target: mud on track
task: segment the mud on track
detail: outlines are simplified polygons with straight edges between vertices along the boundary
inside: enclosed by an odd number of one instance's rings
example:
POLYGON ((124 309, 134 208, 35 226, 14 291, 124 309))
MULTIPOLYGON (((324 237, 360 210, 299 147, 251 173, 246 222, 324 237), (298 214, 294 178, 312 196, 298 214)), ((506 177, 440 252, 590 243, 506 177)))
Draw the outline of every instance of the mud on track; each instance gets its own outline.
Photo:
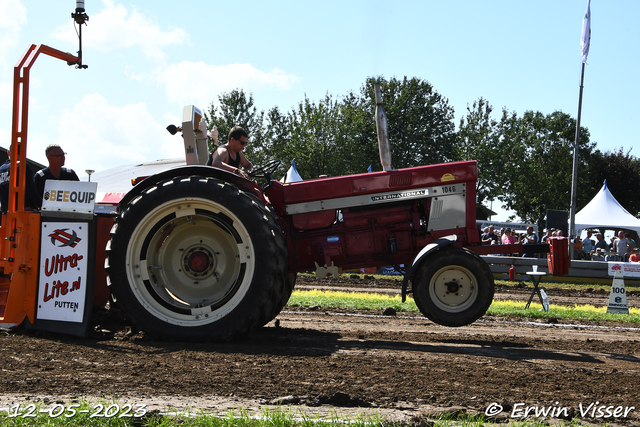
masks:
MULTIPOLYGON (((525 407, 566 407, 570 417, 577 416, 584 422, 610 422, 640 426, 640 328, 632 324, 607 325, 530 323, 486 316, 471 326, 453 329, 439 326, 419 316, 403 313, 393 316, 382 316, 378 313, 306 311, 286 309, 275 321, 246 338, 227 344, 171 342, 154 339, 129 328, 125 322, 114 322, 113 316, 96 317, 98 331, 86 338, 76 338, 48 333, 14 330, 0 332, 1 407, 45 396, 66 401, 67 397, 115 396, 129 403, 141 402, 157 408, 170 405, 220 411, 233 406, 252 407, 273 403, 303 405, 311 410, 333 408, 343 411, 356 407, 368 407, 407 421, 419 419, 444 410, 483 412, 495 401, 503 407, 499 420, 525 407), (627 417, 604 419, 580 414, 580 403, 584 409, 595 402, 601 405, 628 407, 627 417)), ((303 280, 299 286, 315 286, 303 280)))

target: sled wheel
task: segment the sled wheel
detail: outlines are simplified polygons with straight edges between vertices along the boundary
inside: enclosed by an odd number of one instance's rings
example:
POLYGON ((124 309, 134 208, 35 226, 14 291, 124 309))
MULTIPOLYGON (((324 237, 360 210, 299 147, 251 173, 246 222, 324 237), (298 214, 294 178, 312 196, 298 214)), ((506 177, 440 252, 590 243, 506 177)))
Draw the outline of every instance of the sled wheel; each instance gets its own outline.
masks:
POLYGON ((121 206, 112 233, 108 259, 110 285, 120 306, 141 331, 177 338, 200 338, 223 341, 242 335, 267 323, 286 292, 286 251, 283 236, 271 213, 255 199, 233 185, 216 179, 192 176, 159 183, 125 206, 121 206))
POLYGON ((472 323, 485 314, 493 300, 494 290, 494 282, 492 274, 486 263, 478 255, 464 249, 453 248, 440 250, 425 260, 412 279, 413 294, 416 304, 422 313, 433 322, 446 326, 455 327, 467 325, 472 323))

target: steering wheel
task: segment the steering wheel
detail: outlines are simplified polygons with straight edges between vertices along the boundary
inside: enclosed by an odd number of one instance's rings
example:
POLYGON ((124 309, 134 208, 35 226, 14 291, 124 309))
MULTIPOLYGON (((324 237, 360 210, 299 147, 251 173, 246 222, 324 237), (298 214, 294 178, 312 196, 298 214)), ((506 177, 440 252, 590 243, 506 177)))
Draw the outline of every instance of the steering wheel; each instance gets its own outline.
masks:
POLYGON ((271 180, 271 176, 280 165, 282 160, 271 160, 265 164, 254 168, 249 175, 250 178, 260 178, 264 179, 268 182, 272 181, 271 180))

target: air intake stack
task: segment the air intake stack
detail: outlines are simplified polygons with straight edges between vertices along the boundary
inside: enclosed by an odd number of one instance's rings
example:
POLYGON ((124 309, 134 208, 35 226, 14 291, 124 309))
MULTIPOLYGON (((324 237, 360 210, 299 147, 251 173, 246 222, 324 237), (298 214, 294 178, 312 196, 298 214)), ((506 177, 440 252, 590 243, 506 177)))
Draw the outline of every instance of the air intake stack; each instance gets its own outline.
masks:
POLYGON ((380 83, 375 83, 374 86, 376 101, 376 105, 375 116, 381 164, 384 171, 388 171, 391 170, 391 156, 388 135, 387 120, 382 103, 381 88, 380 83))

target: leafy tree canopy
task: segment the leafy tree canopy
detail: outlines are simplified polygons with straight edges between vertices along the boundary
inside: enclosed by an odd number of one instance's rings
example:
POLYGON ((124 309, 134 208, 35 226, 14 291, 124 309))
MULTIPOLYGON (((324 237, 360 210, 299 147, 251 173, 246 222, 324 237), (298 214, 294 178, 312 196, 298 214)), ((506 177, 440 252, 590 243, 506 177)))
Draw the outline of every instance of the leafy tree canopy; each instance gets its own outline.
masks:
MULTIPOLYGON (((221 144, 226 143, 228 132, 235 124, 244 127, 251 137, 244 153, 257 165, 274 158, 283 160, 282 175, 294 159, 300 175, 307 179, 324 175, 335 176, 365 172, 371 164, 373 170, 381 170, 376 132, 374 83, 380 82, 391 147, 393 168, 401 168, 460 160, 476 160, 478 164, 477 201, 498 200, 524 220, 543 226, 547 209, 568 210, 570 205, 576 120, 566 113, 558 111, 546 115, 540 112, 527 111, 521 116, 504 108, 499 119, 492 117, 493 108, 487 100, 480 98, 469 106, 456 131, 454 123, 454 112, 447 99, 436 91, 429 82, 416 78, 367 78, 358 92, 352 91, 343 96, 328 95, 317 101, 306 98, 286 113, 275 107, 265 112, 257 109, 252 95, 238 89, 219 95, 218 106, 211 105, 205 114, 211 128, 217 125, 221 144)), ((627 190, 629 182, 637 182, 640 177, 640 161, 622 148, 614 152, 601 153, 591 141, 588 129, 580 128, 577 211, 586 205, 601 187, 606 178, 615 197, 634 214, 640 213, 640 200, 627 190)))

